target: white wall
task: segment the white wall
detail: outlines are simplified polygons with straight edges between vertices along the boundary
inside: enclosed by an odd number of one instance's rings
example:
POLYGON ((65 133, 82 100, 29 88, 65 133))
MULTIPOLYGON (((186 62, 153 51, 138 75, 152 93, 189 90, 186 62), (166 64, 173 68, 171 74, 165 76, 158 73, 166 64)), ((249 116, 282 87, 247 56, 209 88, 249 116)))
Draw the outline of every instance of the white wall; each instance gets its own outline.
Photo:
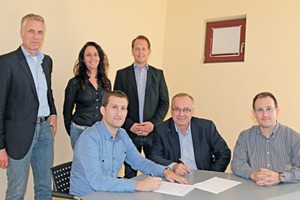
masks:
POLYGON ((240 132, 255 123, 251 114, 251 106, 253 97, 258 93, 264 91, 271 91, 277 98, 281 111, 279 117, 280 122, 300 131, 299 115, 300 107, 299 76, 300 72, 299 63, 300 28, 299 23, 300 14, 298 10, 300 2, 296 0, 285 1, 277 0, 267 0, 263 1, 257 0, 248 1, 234 0, 191 0, 185 1, 173 0, 168 2, 165 42, 163 60, 163 64, 169 87, 170 96, 182 91, 188 92, 195 97, 196 111, 197 116, 211 119, 216 123, 217 127, 232 149, 240 132), (245 62, 231 63, 219 63, 203 64, 205 29, 206 21, 214 19, 224 19, 236 16, 247 16, 245 62))

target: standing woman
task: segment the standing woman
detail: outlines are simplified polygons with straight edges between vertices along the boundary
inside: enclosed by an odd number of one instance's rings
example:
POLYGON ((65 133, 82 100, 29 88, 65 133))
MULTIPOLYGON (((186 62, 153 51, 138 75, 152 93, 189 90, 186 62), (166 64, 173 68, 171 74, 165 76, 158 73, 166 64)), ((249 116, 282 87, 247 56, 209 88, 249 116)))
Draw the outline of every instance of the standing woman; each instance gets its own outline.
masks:
POLYGON ((77 140, 81 133, 88 127, 92 126, 96 122, 102 120, 102 116, 100 113, 100 109, 102 98, 107 91, 111 91, 111 83, 107 76, 109 65, 107 56, 99 45, 94 42, 87 42, 82 48, 79 54, 79 56, 73 69, 74 77, 70 79, 65 90, 65 96, 63 109, 64 123, 67 133, 70 135, 72 148, 74 149, 77 140), (73 111, 75 107, 75 111, 73 111))

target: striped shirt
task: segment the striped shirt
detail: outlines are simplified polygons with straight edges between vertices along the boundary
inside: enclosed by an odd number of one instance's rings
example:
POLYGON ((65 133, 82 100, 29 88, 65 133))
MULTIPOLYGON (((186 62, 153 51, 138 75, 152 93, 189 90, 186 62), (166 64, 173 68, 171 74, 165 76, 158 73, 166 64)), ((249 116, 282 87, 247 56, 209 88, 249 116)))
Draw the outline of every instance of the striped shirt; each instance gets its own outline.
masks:
POLYGON ((253 171, 257 171, 261 168, 265 168, 272 171, 277 172, 284 172, 285 178, 285 182, 289 182, 300 181, 300 135, 295 131, 287 127, 277 123, 275 128, 271 136, 267 138, 262 134, 258 125, 253 126, 249 129, 242 132, 239 137, 236 144, 234 151, 233 158, 231 165, 233 173, 239 176, 249 179, 250 175, 253 171))
POLYGON ((135 64, 134 67, 135 76, 136 80, 138 96, 139 108, 139 117, 140 123, 144 122, 143 115, 144 117, 144 109, 145 97, 146 89, 147 77, 148 65, 144 66, 145 67, 140 67, 135 64))

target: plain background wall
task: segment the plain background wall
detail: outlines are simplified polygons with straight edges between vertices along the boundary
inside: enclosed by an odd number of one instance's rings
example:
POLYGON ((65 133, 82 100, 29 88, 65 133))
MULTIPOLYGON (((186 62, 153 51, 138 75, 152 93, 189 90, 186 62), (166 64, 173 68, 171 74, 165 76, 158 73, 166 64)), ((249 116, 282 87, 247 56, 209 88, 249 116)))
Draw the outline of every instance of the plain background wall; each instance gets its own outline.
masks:
MULTIPOLYGON (((197 116, 213 120, 232 150, 241 130, 248 128, 255 123, 251 113, 252 98, 261 91, 272 91, 279 101, 280 113, 279 121, 299 131, 300 127, 298 116, 300 109, 300 95, 298 91, 300 69, 298 64, 300 27, 298 21, 300 17, 298 10, 300 3, 296 0, 285 1, 277 0, 254 0, 250 1, 232 0, 149 0, 145 1, 131 0, 98 1, 94 0, 84 1, 59 0, 42 2, 36 0, 18 1, 14 0, 8 1, 1 0, 0 13, 1 36, 0 54, 15 50, 21 43, 19 32, 21 18, 26 14, 32 12, 40 14, 46 19, 47 29, 44 45, 42 51, 50 55, 54 59, 53 87, 57 110, 59 115, 57 135, 55 139, 55 165, 72 159, 71 146, 63 125, 62 108, 64 96, 64 90, 68 80, 73 76, 72 69, 80 49, 86 41, 92 40, 98 42, 103 48, 109 57, 110 65, 109 77, 113 84, 116 70, 133 63, 130 48, 131 40, 139 34, 145 34, 152 42, 152 52, 149 62, 153 65, 164 70, 169 90, 170 97, 179 92, 187 92, 194 96, 197 116), (228 63, 203 64, 205 27, 206 21, 225 19, 241 16, 247 16, 246 45, 246 53, 245 62, 228 63)), ((4 199, 6 187, 6 171, 0 169, 0 199, 4 199)), ((33 199, 31 175, 30 177, 26 199, 33 199)))
POLYGON ((176 0, 169 0, 167 10, 166 30, 163 60, 164 71, 167 76, 168 85, 170 90, 170 96, 182 91, 189 92, 195 99, 196 109, 196 116, 212 119, 216 124, 219 131, 227 141, 232 151, 239 133, 255 123, 251 113, 253 97, 258 93, 264 91, 273 92, 278 101, 280 109, 279 121, 299 131, 300 125, 298 116, 300 109, 299 77, 300 33, 299 19, 300 15, 297 9, 300 5, 300 1, 292 0, 287 2, 279 0, 252 1, 230 0, 200 0, 190 0, 186 1, 176 0), (206 21, 218 20, 241 16, 247 16, 245 62, 204 64, 203 62, 206 21))

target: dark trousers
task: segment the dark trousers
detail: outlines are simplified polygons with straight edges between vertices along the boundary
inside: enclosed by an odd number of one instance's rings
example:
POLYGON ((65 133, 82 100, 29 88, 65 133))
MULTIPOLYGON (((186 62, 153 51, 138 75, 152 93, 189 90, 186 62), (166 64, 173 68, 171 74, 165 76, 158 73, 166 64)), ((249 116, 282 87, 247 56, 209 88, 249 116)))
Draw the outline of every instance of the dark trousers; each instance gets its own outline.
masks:
MULTIPOLYGON (((149 153, 152 143, 152 138, 141 136, 139 136, 132 140, 138 151, 141 153, 142 149, 144 153, 146 158, 148 157, 149 153)), ((124 177, 127 178, 131 178, 136 176, 137 175, 137 171, 131 168, 131 166, 125 162, 124 163, 125 169, 125 173, 124 177)))

